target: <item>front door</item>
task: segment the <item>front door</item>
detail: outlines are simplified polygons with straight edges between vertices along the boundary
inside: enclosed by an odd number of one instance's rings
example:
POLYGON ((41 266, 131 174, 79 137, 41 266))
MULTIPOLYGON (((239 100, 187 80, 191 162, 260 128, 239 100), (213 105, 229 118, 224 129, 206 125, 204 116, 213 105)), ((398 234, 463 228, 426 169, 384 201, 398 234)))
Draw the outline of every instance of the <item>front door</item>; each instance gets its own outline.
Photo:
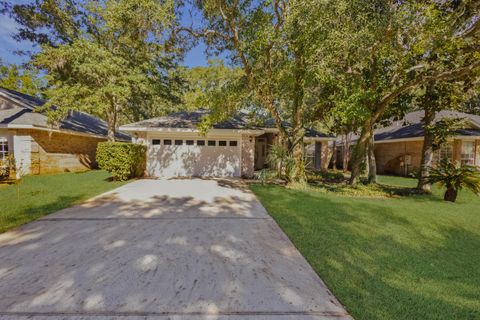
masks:
POLYGON ((258 170, 262 169, 265 167, 267 146, 267 142, 266 138, 257 138, 255 145, 255 169, 258 170))

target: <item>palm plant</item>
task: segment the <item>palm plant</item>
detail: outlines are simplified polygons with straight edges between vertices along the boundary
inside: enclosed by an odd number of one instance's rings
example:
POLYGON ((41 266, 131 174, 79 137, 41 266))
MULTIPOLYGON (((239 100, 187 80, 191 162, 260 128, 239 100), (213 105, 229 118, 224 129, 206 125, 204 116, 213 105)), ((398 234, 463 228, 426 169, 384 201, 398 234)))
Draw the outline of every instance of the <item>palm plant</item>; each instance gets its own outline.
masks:
POLYGON ((291 173, 294 167, 294 160, 290 153, 288 152, 287 148, 281 145, 275 144, 271 146, 266 158, 267 163, 269 164, 270 168, 275 169, 277 173, 277 178, 282 179, 290 180, 291 173))
POLYGON ((480 194, 480 173, 474 166, 462 166, 454 164, 448 158, 442 159, 437 167, 433 167, 427 180, 430 184, 438 183, 442 186, 446 187, 446 191, 444 195, 444 200, 447 201, 455 202, 460 189, 466 188, 477 194, 480 194))

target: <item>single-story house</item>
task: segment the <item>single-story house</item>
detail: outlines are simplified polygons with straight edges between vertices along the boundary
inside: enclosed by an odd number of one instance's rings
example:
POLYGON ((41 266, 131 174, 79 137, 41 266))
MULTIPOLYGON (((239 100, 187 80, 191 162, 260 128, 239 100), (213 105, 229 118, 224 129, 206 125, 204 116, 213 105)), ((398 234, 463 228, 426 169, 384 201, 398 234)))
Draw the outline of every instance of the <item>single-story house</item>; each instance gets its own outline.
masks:
MULTIPOLYGON (((377 129, 374 133, 375 149, 375 154, 378 173, 401 175, 405 176, 417 171, 420 166, 422 155, 422 151, 424 136, 423 123, 424 111, 416 111, 406 114, 403 119, 396 121, 385 127, 377 129)), ((470 165, 480 167, 480 116, 464 113, 452 111, 442 111, 436 114, 435 122, 445 118, 457 118, 465 120, 462 128, 456 130, 455 134, 448 139, 447 143, 434 153, 434 163, 446 157, 462 165, 470 165)), ((343 150, 341 145, 337 150, 337 163, 342 161, 343 150)))
MULTIPOLYGON (((170 115, 121 126, 120 130, 130 133, 133 137, 133 142, 145 144, 148 148, 146 172, 148 176, 161 177, 189 176, 252 177, 255 171, 267 167, 266 158, 271 146, 277 142, 278 132, 271 120, 264 121, 262 125, 252 125, 245 114, 240 113, 228 120, 213 124, 206 134, 202 134, 198 127, 204 117, 208 115, 208 110, 199 110, 194 112, 179 112, 170 115)), ((319 170, 327 168, 331 151, 331 145, 335 137, 313 130, 308 129, 305 136, 307 164, 313 169, 319 170)))
MULTIPOLYGON (((97 143, 106 140, 107 132, 107 126, 105 122, 86 113, 73 111, 55 127, 51 126, 46 115, 36 111, 37 108, 43 105, 45 101, 36 97, 0 87, 0 160, 11 154, 15 158, 17 176, 29 174, 38 174, 86 170, 95 165, 95 155, 97 143)), ((118 133, 117 138, 126 141, 131 140, 130 136, 118 133)))

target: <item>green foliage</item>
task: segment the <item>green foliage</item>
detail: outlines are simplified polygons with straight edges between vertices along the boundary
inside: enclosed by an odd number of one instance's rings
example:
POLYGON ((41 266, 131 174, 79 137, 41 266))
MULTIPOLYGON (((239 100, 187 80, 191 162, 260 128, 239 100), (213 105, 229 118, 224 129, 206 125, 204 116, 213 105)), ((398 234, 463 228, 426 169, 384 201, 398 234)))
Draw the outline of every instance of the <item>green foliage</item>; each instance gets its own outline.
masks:
POLYGON ((465 123, 464 119, 458 118, 451 118, 445 117, 427 126, 425 126, 425 130, 432 134, 433 139, 432 146, 434 151, 440 149, 442 145, 443 145, 447 142, 448 138, 454 135, 457 129, 461 128, 465 123))
POLYGON ((104 171, 98 170, 92 170, 87 172, 77 173, 66 173, 46 175, 28 175, 22 178, 20 193, 18 183, 10 185, 0 185, 0 201, 2 205, 0 212, 0 233, 10 229, 37 219, 41 217, 86 200, 92 197, 107 191, 121 186, 124 182, 114 182, 110 181, 110 174, 104 171))
POLYGON ((147 147, 143 145, 120 142, 100 142, 97 147, 96 160, 100 168, 109 172, 112 173, 112 178, 117 181, 125 181, 132 178, 144 176, 143 175, 146 165, 146 155, 147 147))
POLYGON ((13 155, 9 154, 8 156, 2 159, 0 159, 0 181, 5 180, 3 179, 8 179, 15 170, 15 159, 13 155))
MULTIPOLYGON (((25 5, 14 5, 13 14, 23 27, 29 30, 33 40, 41 43, 41 52, 33 57, 33 64, 47 73, 46 78, 50 86, 46 93, 49 99, 44 109, 52 122, 58 121, 71 109, 86 111, 107 120, 110 140, 114 140, 114 132, 120 123, 159 115, 169 111, 179 100, 178 93, 182 85, 177 72, 177 64, 182 53, 173 34, 173 29, 177 22, 173 0, 160 1, 150 0, 111 0, 95 1, 91 0, 79 2, 37 0, 35 6, 25 5), (42 27, 53 33, 45 39, 42 35, 44 31, 42 27)), ((25 38, 30 36, 21 32, 17 36, 25 38)))
POLYGON ((21 92, 25 94, 36 96, 41 96, 42 88, 44 84, 41 77, 36 70, 32 70, 27 68, 22 68, 14 64, 5 64, 4 65, 0 57, 0 86, 11 90, 15 90, 21 92))
POLYGON ((458 194, 458 191, 467 188, 476 194, 480 194, 480 173, 474 166, 462 166, 455 164, 445 157, 440 162, 437 167, 430 168, 430 176, 427 178, 428 182, 433 184, 437 183, 446 188, 447 189, 444 195, 444 200, 447 201, 455 202, 458 194))
POLYGON ((267 154, 266 161, 270 168, 276 171, 276 178, 281 179, 288 181, 292 181, 292 173, 295 166, 295 162, 291 154, 286 147, 279 144, 273 144, 270 148, 267 154))
MULTIPOLYGON (((478 319, 480 315, 480 299, 477 299, 480 285, 480 250, 480 198, 465 190, 461 192, 455 205, 441 200, 443 192, 434 186, 432 195, 416 195, 405 197, 393 197, 376 199, 369 196, 348 197, 311 188, 305 190, 289 189, 281 186, 252 184, 251 188, 274 219, 355 320, 407 320, 420 319, 425 320, 478 319)), ((398 177, 379 176, 379 183, 400 188, 415 188, 416 180, 398 177)))

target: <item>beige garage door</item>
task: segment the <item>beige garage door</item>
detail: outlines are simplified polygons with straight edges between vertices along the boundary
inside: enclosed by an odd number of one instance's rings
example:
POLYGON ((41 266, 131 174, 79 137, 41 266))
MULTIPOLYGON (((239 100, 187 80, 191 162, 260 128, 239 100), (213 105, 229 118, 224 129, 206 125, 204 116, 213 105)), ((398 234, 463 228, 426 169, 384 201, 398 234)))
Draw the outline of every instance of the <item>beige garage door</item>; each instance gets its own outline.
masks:
POLYGON ((234 177, 238 177, 242 174, 240 168, 241 158, 240 141, 235 139, 213 139, 153 138, 149 140, 149 149, 147 163, 147 170, 149 175, 159 177, 196 176, 234 177))

